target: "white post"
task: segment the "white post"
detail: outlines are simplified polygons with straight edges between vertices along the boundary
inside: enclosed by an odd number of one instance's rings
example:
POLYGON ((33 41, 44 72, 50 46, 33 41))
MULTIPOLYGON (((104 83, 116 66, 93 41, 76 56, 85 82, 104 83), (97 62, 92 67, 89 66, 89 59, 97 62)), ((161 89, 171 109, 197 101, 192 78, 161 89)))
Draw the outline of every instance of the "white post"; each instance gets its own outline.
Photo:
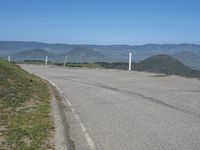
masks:
POLYGON ((11 60, 11 57, 9 55, 8 57, 8 62, 12 61, 11 60))
POLYGON ((132 53, 130 51, 129 56, 129 71, 131 71, 131 67, 132 59, 132 53))
POLYGON ((46 56, 45 65, 46 67, 48 64, 48 56, 46 56))
POLYGON ((67 56, 65 57, 64 66, 66 66, 67 60, 67 56))

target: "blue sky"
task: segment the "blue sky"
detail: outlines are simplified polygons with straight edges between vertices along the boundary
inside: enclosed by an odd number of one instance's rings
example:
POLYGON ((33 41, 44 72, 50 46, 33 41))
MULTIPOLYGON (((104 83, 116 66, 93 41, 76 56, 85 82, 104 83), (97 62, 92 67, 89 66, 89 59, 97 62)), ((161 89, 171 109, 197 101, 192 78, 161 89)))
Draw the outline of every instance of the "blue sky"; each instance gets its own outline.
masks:
POLYGON ((200 44, 200 0, 0 0, 0 40, 35 41, 54 43, 94 44, 131 44, 129 45, 152 43, 193 43, 200 44))

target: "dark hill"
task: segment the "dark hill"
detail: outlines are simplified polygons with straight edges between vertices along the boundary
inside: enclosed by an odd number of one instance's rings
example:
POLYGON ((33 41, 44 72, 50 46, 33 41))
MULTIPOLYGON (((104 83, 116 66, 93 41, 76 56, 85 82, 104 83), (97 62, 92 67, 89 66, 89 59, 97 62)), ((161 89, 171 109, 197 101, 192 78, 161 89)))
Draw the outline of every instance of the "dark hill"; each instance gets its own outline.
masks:
POLYGON ((171 74, 187 76, 193 76, 193 74, 196 74, 196 71, 191 69, 180 62, 174 58, 168 55, 156 55, 151 57, 150 57, 140 62, 137 66, 140 70, 144 71, 160 73, 171 74))

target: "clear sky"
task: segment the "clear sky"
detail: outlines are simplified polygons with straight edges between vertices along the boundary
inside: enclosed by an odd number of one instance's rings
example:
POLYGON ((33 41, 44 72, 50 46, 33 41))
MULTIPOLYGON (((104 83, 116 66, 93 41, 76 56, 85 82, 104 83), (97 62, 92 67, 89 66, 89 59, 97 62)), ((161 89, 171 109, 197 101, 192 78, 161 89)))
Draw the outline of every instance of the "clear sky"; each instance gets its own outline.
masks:
POLYGON ((152 43, 193 43, 200 44, 200 0, 0 0, 0 40, 35 41, 54 43, 94 44, 131 44, 129 45, 152 43))

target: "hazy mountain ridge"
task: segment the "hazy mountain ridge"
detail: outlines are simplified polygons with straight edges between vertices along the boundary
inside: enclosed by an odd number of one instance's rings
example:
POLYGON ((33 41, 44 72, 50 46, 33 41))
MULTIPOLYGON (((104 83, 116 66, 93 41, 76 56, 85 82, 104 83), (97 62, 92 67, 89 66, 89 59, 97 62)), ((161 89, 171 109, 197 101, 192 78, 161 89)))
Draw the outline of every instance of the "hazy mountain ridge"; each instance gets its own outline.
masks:
POLYGON ((12 54, 11 53, 11 57, 12 61, 16 61, 33 60, 45 60, 46 56, 48 56, 48 60, 52 62, 62 62, 64 61, 66 56, 68 56, 68 61, 73 62, 80 62, 78 63, 85 62, 91 62, 102 61, 106 61, 108 60, 104 55, 99 52, 96 51, 92 49, 85 48, 79 47, 81 48, 75 48, 66 53, 60 54, 55 54, 47 51, 43 49, 36 49, 28 50, 12 54))
POLYGON ((194 54, 190 52, 179 52, 181 53, 177 53, 173 55, 173 57, 182 62, 187 66, 188 66, 195 69, 200 69, 200 56, 194 54))
POLYGON ((75 48, 64 54, 64 55, 68 56, 68 61, 73 62, 91 62, 104 61, 108 61, 108 59, 101 53, 92 49, 81 47, 77 48, 75 48))
MULTIPOLYGON (((0 41, 0 56, 5 56, 24 51, 34 49, 42 49, 46 51, 62 57, 60 57, 61 61, 63 61, 63 54, 66 54, 74 49, 82 47, 84 49, 90 49, 100 53, 106 57, 107 58, 102 60, 104 61, 111 62, 127 62, 128 60, 128 53, 131 52, 133 53, 133 61, 138 62, 143 60, 151 56, 161 54, 165 54, 173 56, 178 53, 185 52, 191 52, 195 55, 200 56, 200 45, 194 44, 186 44, 188 43, 182 44, 154 44, 136 45, 130 46, 132 45, 103 45, 71 44, 51 44, 38 42, 34 42, 12 41, 0 41)), ((87 61, 87 58, 79 58, 83 60, 74 59, 74 61, 83 61, 81 60, 87 61)), ((192 67, 196 67, 200 68, 200 64, 196 63, 195 64, 195 66, 190 66, 192 67)), ((186 61, 187 60, 178 59, 182 62, 186 61)), ((99 62, 99 59, 95 60, 99 62)), ((188 61, 192 61, 194 60, 190 60, 188 61)))
POLYGON ((48 56, 48 59, 51 61, 57 61, 59 60, 59 56, 57 56, 57 55, 50 52, 46 51, 42 49, 31 49, 33 50, 28 50, 12 54, 11 55, 12 60, 15 61, 33 60, 42 60, 44 61, 46 56, 48 56))

